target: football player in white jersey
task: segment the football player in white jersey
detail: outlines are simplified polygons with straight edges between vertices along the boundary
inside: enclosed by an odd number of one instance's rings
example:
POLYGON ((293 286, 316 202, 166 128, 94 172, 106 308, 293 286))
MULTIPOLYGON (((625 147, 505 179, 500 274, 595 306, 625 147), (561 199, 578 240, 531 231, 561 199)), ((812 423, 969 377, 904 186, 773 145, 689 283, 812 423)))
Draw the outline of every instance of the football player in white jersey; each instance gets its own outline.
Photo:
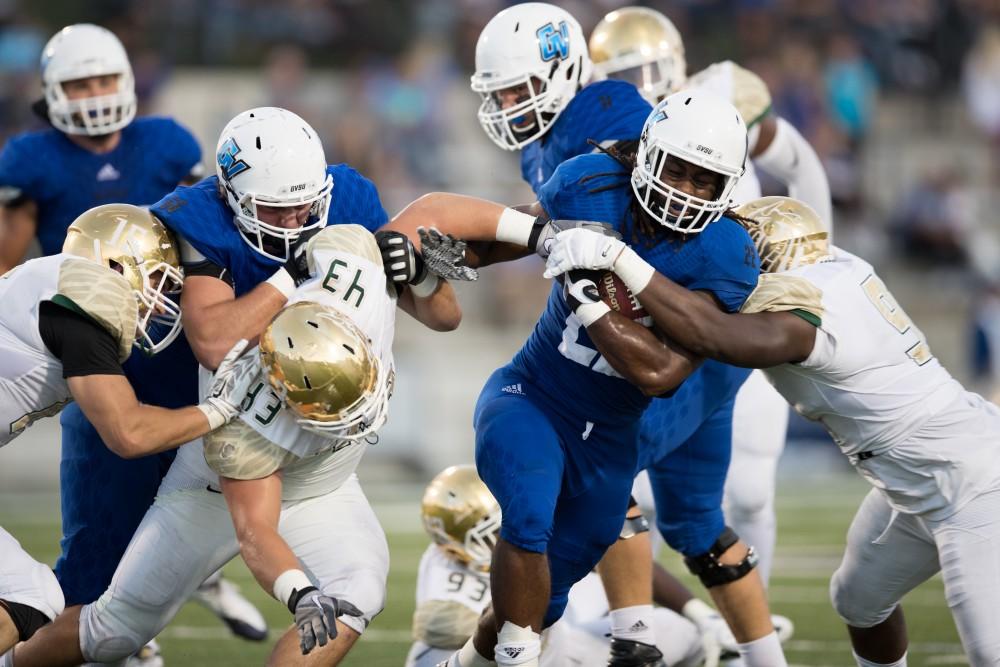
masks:
MULTIPOLYGON (((858 666, 906 666, 907 638, 899 601, 908 592, 940 570, 944 580, 946 596, 971 665, 993 665, 1000 654, 1000 632, 993 616, 1000 588, 1000 454, 1000 408, 962 387, 931 353, 923 337, 867 262, 828 243, 828 233, 818 215, 804 204, 784 197, 768 197, 744 205, 736 211, 755 222, 750 225, 766 275, 739 315, 717 315, 703 299, 660 276, 630 287, 664 332, 695 353, 739 366, 761 367, 779 392, 805 417, 821 422, 857 470, 874 487, 862 504, 850 528, 845 556, 830 585, 833 605, 848 627, 858 666), (802 310, 810 303, 813 316, 802 310)), ((549 260, 550 269, 558 273, 574 267, 614 270, 621 248, 594 233, 576 229, 558 236, 549 260)))
MULTIPOLYGON (((147 211, 131 205, 109 204, 87 211, 69 226, 63 253, 30 261, 4 274, 0 281, 0 296, 5 306, 0 317, 0 446, 6 445, 37 419, 58 413, 69 401, 76 400, 113 452, 128 458, 164 451, 205 434, 234 418, 253 378, 253 358, 236 359, 246 346, 246 340, 231 349, 224 372, 216 376, 203 404, 172 411, 139 403, 121 367, 134 346, 155 354, 180 333, 180 315, 166 294, 181 287, 177 248, 171 234, 147 211), (165 335, 151 334, 153 322, 164 326, 165 335)), ((10 535, 0 529, 0 653, 31 636, 36 629, 62 611, 63 597, 52 571, 31 559, 10 535)))
POLYGON ((163 628, 203 578, 240 552, 258 581, 293 613, 296 625, 279 639, 269 661, 271 665, 338 664, 384 604, 389 557, 385 536, 357 481, 355 467, 385 418, 394 375, 391 347, 397 299, 384 270, 382 255, 374 235, 359 225, 345 224, 323 228, 304 248, 312 277, 292 292, 289 302, 261 335, 262 379, 249 391, 241 417, 210 437, 183 446, 104 595, 95 603, 65 614, 17 651, 16 665, 74 665, 83 659, 104 662, 122 659, 163 628))
MULTIPOLYGON (((478 475, 473 464, 449 467, 433 479, 426 490, 422 502, 422 518, 425 529, 433 540, 422 556, 418 575, 413 629, 414 641, 407 658, 406 667, 434 667, 462 647, 475 630, 481 615, 491 602, 489 568, 500 527, 500 507, 478 475)), ((611 651, 611 625, 607 600, 598 575, 592 572, 572 588, 565 615, 544 633, 539 664, 543 667, 559 667, 570 664, 591 667, 607 666, 611 651)), ((703 663, 702 639, 695 624, 667 609, 659 608, 654 613, 655 633, 664 664, 670 667, 692 667, 703 663)))
MULTIPOLYGON (((749 161, 732 197, 736 205, 761 197, 761 188, 753 167, 759 167, 788 187, 790 196, 805 202, 818 212, 828 233, 832 227, 832 206, 827 176, 815 151, 791 124, 771 112, 771 95, 761 77, 730 61, 716 63, 688 78, 682 38, 673 23, 659 11, 643 7, 626 7, 607 14, 592 32, 589 44, 596 77, 624 79, 633 82, 651 104, 682 88, 706 88, 733 102, 748 126, 749 161)), ((737 395, 734 411, 733 448, 730 470, 735 472, 727 477, 724 504, 727 521, 747 543, 753 545, 759 556, 758 570, 766 585, 772 567, 776 533, 774 501, 777 461, 784 447, 788 418, 788 407, 759 371, 749 376, 737 395)))

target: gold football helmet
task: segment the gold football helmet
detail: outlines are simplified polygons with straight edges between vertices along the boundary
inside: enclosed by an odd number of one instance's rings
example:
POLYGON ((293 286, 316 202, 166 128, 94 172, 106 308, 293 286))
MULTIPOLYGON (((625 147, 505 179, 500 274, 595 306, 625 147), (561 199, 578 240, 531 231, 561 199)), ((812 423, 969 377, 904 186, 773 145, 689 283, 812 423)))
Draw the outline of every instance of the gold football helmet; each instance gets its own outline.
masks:
POLYGON ((361 440, 375 432, 386 420, 393 382, 392 368, 386 368, 371 347, 370 340, 352 321, 335 309, 314 302, 302 301, 288 306, 277 315, 261 336, 259 345, 263 367, 274 390, 295 413, 302 427, 330 438, 345 440, 361 440))
POLYGON ((501 525, 501 513, 499 505, 477 473, 474 465, 466 464, 449 467, 437 475, 428 486, 423 496, 421 512, 424 527, 433 540, 451 557, 484 571, 488 570, 501 525))
POLYGON ((164 349, 177 337, 181 329, 181 318, 179 304, 169 297, 179 295, 183 281, 183 273, 180 265, 178 245, 170 231, 146 209, 126 204, 108 204, 93 208, 80 215, 69 227, 63 246, 64 253, 91 259, 120 272, 133 288, 138 304, 137 330, 134 345, 152 355, 164 349))
POLYGON ((813 209, 803 202, 785 196, 769 196, 750 201, 734 209, 735 213, 754 222, 748 230, 757 248, 761 261, 761 271, 765 273, 776 273, 831 259, 829 235, 822 221, 813 209))
POLYGON ((684 86, 686 78, 686 63, 682 38, 673 23, 660 12, 644 7, 626 7, 607 14, 595 28, 590 38, 589 47, 596 78, 622 79, 633 83, 647 100, 654 105, 662 98, 684 86))

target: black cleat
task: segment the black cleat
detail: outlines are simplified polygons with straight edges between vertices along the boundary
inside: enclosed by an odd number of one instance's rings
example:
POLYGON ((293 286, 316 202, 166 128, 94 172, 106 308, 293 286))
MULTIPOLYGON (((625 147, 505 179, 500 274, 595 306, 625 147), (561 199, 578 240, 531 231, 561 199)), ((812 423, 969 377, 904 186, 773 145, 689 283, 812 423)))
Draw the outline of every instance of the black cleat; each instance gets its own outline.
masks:
POLYGON ((667 667, 662 659, 663 654, 656 646, 636 641, 611 637, 611 653, 607 667, 667 667))

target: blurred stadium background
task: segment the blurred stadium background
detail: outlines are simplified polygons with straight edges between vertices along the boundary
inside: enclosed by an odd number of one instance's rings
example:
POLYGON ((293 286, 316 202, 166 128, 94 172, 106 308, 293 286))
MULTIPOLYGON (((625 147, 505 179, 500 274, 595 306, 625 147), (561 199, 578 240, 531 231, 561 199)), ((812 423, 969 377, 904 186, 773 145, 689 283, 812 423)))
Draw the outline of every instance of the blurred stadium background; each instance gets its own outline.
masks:
MULTIPOLYGON (((996 221, 1000 165, 1000 3, 996 0, 675 0, 649 3, 667 14, 682 30, 691 73, 717 60, 732 59, 759 73, 770 86, 776 112, 797 126, 824 160, 835 199, 835 242, 874 263, 897 298, 926 334, 934 353, 965 383, 989 396, 1000 383, 1000 226, 996 221)), ((474 117, 479 98, 467 89, 480 28, 507 3, 496 0, 164 0, 155 3, 136 0, 0 0, 0 139, 40 124, 28 107, 39 96, 38 57, 46 39, 65 23, 96 22, 115 30, 130 52, 143 114, 172 114, 198 136, 209 168, 218 132, 232 115, 252 105, 274 104, 297 111, 323 135, 329 162, 348 162, 375 181, 391 214, 428 190, 449 190, 515 204, 533 199, 519 177, 517 155, 501 153, 486 138, 474 117)), ((485 271, 481 282, 461 289, 465 320, 457 333, 432 335, 401 315, 396 344, 398 383, 389 424, 359 472, 391 539, 393 558, 389 604, 347 664, 400 665, 406 650, 417 560, 423 547, 417 505, 423 484, 445 465, 472 460, 471 411, 481 384, 492 369, 508 360, 529 331, 548 293, 538 262, 532 259, 485 271)), ((838 561, 847 525, 865 489, 820 430, 793 418, 779 489, 779 540, 772 592, 774 610, 792 617, 799 629, 788 654, 796 665, 851 665, 845 633, 826 601, 827 581, 838 561)), ((0 455, 0 521, 39 558, 53 562, 58 549, 58 423, 51 419, 37 425, 0 455)), ((163 642, 167 665, 241 665, 261 663, 267 650, 232 640, 207 614, 191 608, 166 631, 163 642)), ((966 664, 936 579, 910 595, 907 610, 913 642, 910 665, 966 664)), ((605 13, 624 4, 619 0, 555 1, 575 14, 587 33, 605 13)), ((287 613, 258 589, 240 563, 230 572, 265 610, 274 627, 288 622, 287 613)))

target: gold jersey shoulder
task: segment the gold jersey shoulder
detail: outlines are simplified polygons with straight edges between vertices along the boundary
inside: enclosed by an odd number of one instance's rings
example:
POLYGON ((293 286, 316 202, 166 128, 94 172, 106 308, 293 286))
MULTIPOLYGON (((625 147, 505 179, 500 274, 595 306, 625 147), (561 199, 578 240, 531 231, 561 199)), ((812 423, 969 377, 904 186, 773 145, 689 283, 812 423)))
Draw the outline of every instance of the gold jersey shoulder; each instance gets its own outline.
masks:
POLYGON ((806 279, 794 275, 765 273, 760 275, 757 286, 748 298, 741 309, 741 313, 774 312, 800 310, 810 314, 821 322, 824 312, 822 301, 823 291, 806 279))
POLYGON ((367 229, 360 225, 354 224, 340 224, 325 227, 308 242, 307 252, 310 259, 322 251, 345 252, 367 260, 381 268, 382 264, 382 259, 380 250, 373 234, 367 229))
POLYGON ((688 79, 688 87, 709 89, 730 100, 740 113, 749 128, 756 124, 771 110, 772 98, 765 82, 756 74, 731 61, 723 61, 711 65, 688 79))
POLYGON ((117 340, 119 348, 119 361, 124 362, 131 353, 136 333, 138 314, 138 302, 129 281, 113 270, 88 259, 71 257, 60 265, 56 293, 67 299, 107 330, 117 340))
POLYGON ((273 443, 241 420, 237 419, 204 436, 204 457, 211 470, 221 476, 233 479, 244 480, 259 479, 267 476, 299 460, 297 456, 273 443))

